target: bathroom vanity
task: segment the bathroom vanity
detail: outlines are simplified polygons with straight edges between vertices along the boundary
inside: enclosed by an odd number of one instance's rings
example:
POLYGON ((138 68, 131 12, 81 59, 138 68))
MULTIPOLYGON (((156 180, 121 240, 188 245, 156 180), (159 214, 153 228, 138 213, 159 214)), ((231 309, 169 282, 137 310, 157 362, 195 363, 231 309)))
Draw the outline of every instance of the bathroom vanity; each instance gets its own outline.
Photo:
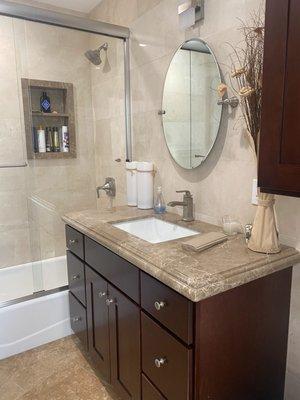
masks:
MULTIPOLYGON (((241 234, 224 243, 199 254, 182 250, 181 243, 185 238, 159 243, 150 243, 115 227, 113 223, 154 216, 151 211, 143 211, 127 207, 119 207, 114 212, 86 211, 65 215, 70 299, 71 326, 80 339, 92 363, 104 383, 108 385, 116 395, 125 400, 208 400, 250 400, 283 399, 287 346, 292 265, 299 261, 299 254, 294 249, 284 246, 280 254, 267 256, 249 251, 241 234)), ((184 224, 177 215, 168 213, 160 218, 200 232, 214 231, 220 228, 197 221, 184 224)))

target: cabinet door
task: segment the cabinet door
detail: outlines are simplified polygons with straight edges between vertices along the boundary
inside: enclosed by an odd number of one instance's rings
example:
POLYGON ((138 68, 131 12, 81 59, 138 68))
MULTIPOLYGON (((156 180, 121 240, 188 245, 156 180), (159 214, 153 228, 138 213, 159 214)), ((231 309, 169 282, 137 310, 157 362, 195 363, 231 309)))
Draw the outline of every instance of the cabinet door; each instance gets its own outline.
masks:
POLYGON ((300 0, 267 0, 266 7, 265 44, 263 90, 261 133, 260 142, 258 184, 264 192, 283 194, 300 197, 300 130, 299 126, 300 94, 300 55, 299 51, 300 31, 300 0))
POLYGON ((142 375, 142 400, 166 400, 166 398, 162 396, 162 394, 158 392, 158 391, 152 384, 145 376, 146 375, 142 375))
POLYGON ((116 393, 124 400, 140 400, 141 397, 140 390, 140 313, 139 307, 116 289, 109 285, 108 290, 109 295, 108 300, 110 303, 109 308, 111 357, 111 383, 116 393))
POLYGON ((89 352, 98 370, 104 379, 108 382, 110 382, 110 357, 109 334, 109 329, 108 308, 106 304, 107 296, 107 282, 102 277, 86 266, 86 284, 87 306, 88 333, 89 347, 89 352))
POLYGON ((80 340, 85 350, 87 350, 88 346, 87 331, 86 310, 81 303, 77 300, 73 294, 69 292, 69 300, 70 316, 71 326, 73 331, 77 336, 80 340))
POLYGON ((85 279, 84 272, 84 263, 70 252, 71 251, 67 250, 67 259, 68 275, 69 289, 72 294, 86 307, 85 279))
POLYGON ((67 225, 66 225, 65 229, 66 239, 66 245, 69 250, 81 259, 83 260, 84 258, 84 235, 73 228, 67 225))

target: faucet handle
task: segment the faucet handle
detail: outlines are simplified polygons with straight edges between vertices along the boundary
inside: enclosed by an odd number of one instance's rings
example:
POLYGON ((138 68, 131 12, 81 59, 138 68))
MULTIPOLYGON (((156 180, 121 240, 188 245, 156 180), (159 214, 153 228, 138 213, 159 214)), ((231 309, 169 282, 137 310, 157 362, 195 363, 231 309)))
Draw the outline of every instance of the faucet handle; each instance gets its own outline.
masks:
POLYGON ((109 197, 115 197, 116 195, 116 188, 115 179, 111 177, 107 177, 106 179, 105 177, 105 182, 102 186, 98 186, 96 189, 98 198, 100 197, 100 190, 104 190, 109 197))
POLYGON ((176 193, 185 193, 186 196, 191 197, 192 197, 192 195, 190 191, 188 190, 177 190, 176 193))

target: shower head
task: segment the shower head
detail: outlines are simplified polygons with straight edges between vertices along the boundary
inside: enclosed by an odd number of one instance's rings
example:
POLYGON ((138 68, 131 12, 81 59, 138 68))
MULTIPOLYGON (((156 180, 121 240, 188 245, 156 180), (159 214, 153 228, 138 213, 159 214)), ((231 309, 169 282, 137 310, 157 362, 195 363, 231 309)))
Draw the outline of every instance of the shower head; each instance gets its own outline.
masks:
POLYGON ((86 59, 87 58, 92 64, 96 65, 100 65, 101 63, 100 52, 97 50, 89 50, 85 52, 86 59))
POLYGON ((97 66, 101 64, 102 63, 101 56, 101 50, 107 51, 108 47, 108 43, 105 43, 98 48, 94 50, 89 50, 85 52, 85 55, 88 60, 93 64, 97 66))

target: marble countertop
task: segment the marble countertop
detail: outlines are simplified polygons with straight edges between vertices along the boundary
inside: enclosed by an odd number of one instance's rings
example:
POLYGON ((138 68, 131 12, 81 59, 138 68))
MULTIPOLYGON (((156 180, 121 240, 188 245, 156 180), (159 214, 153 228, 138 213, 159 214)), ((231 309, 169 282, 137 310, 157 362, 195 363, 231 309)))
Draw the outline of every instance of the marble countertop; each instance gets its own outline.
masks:
POLYGON ((228 241, 199 253, 184 250, 180 244, 188 238, 153 244, 145 241, 127 233, 113 226, 112 223, 153 216, 202 232, 221 231, 219 227, 199 221, 187 222, 180 221, 181 217, 177 214, 167 213, 162 216, 156 216, 152 210, 140 210, 134 207, 121 206, 109 211, 99 210, 89 210, 70 213, 62 217, 64 222, 103 245, 157 279, 189 299, 196 302, 280 270, 300 262, 300 254, 293 248, 286 246, 282 246, 282 250, 279 254, 269 255, 252 252, 246 246, 244 236, 240 234, 233 237, 229 237, 228 241))

